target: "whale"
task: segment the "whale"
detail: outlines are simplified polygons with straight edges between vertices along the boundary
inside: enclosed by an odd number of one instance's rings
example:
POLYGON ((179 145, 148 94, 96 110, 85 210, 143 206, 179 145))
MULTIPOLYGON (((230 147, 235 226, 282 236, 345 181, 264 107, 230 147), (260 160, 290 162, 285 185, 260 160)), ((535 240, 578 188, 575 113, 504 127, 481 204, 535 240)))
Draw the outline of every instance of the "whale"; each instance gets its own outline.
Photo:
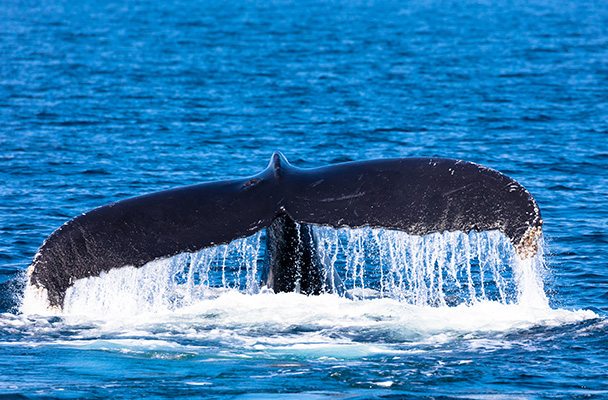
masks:
POLYGON ((533 257, 538 250, 543 223, 538 205, 530 193, 515 180, 495 170, 472 162, 443 158, 399 158, 358 161, 334 164, 317 168, 299 168, 293 165, 279 152, 274 152, 265 170, 249 177, 195 184, 125 199, 93 209, 68 221, 52 233, 42 244, 28 269, 29 285, 46 293, 50 307, 62 308, 67 290, 79 279, 94 277, 114 269, 129 266, 139 268, 152 261, 227 243, 266 229, 266 257, 262 284, 276 292, 296 292, 308 295, 322 294, 328 286, 322 277, 312 229, 316 225, 343 228, 371 227, 398 230, 413 235, 425 235, 437 232, 454 231, 465 232, 499 230, 508 238, 521 258, 533 257))

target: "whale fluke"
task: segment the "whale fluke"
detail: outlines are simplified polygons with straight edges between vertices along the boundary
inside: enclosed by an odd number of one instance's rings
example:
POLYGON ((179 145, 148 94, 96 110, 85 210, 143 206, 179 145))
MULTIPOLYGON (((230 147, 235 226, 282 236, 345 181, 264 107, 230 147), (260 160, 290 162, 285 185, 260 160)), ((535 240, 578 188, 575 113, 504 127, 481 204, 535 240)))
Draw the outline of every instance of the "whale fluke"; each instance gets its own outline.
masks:
POLYGON ((268 227, 269 270, 266 283, 276 291, 300 290, 307 294, 319 294, 322 283, 316 265, 318 261, 310 243, 313 239, 308 224, 316 224, 336 227, 382 227, 419 235, 445 231, 500 230, 510 239, 520 257, 527 258, 536 254, 542 223, 539 208, 530 193, 516 181, 494 170, 473 163, 450 159, 428 158, 385 159, 337 164, 313 169, 301 169, 290 165, 281 153, 274 153, 267 169, 252 177, 187 186, 127 199, 94 209, 67 222, 48 237, 40 248, 29 269, 31 284, 46 290, 50 306, 62 307, 66 291, 76 280, 99 275, 112 269, 127 266, 140 267, 153 260, 229 242, 268 227), (309 236, 307 244, 301 238, 309 236))

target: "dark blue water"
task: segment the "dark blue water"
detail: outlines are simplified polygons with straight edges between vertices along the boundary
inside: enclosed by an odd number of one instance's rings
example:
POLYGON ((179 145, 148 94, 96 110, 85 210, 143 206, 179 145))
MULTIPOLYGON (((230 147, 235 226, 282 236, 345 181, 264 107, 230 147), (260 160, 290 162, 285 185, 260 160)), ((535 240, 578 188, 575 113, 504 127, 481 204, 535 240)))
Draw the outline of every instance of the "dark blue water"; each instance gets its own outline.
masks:
POLYGON ((235 306, 217 302, 189 313, 135 321, 107 322, 99 314, 88 320, 3 313, 0 319, 0 394, 21 394, 34 398, 152 397, 323 398, 391 398, 395 396, 447 398, 608 398, 608 182, 608 4, 602 1, 394 2, 113 2, 7 0, 0 3, 0 279, 5 282, 26 269, 43 239, 66 220, 96 206, 135 195, 187 184, 260 172, 274 150, 282 150, 292 163, 303 167, 380 157, 442 156, 479 162, 508 174, 528 188, 542 208, 549 253, 545 287, 554 313, 521 315, 511 308, 427 311, 373 303, 356 306, 343 299, 233 298, 235 306))

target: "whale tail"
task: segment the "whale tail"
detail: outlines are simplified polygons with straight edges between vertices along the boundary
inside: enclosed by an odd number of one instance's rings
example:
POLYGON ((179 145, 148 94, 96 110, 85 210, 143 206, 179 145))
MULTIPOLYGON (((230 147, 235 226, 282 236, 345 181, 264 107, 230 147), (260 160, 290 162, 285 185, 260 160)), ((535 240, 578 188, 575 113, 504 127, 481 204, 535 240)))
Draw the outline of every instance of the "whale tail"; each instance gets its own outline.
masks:
POLYGON ((97 208, 69 221, 50 235, 41 247, 30 268, 30 284, 46 289, 50 305, 61 307, 67 290, 75 281, 128 265, 139 267, 153 260, 224 243, 267 229, 267 270, 263 277, 267 285, 277 291, 298 291, 308 294, 319 294, 325 284, 319 271, 310 225, 357 228, 365 226, 398 230, 415 235, 447 231, 474 231, 499 230, 507 236, 522 259, 536 254, 542 223, 539 208, 530 193, 516 181, 494 170, 473 163, 450 159, 430 158, 386 159, 337 164, 313 169, 301 169, 290 165, 282 154, 274 153, 267 168, 258 174, 248 178, 206 183, 159 192, 128 199, 97 208))

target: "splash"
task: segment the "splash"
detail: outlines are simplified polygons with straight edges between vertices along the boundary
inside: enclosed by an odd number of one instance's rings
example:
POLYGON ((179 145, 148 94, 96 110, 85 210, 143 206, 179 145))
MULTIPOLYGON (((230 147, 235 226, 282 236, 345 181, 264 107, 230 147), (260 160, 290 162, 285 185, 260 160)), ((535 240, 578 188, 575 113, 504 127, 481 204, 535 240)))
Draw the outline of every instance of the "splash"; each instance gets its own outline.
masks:
MULTIPOLYGON (((508 239, 498 231, 465 233, 459 232, 448 232, 419 236, 383 229, 362 228, 358 229, 335 229, 319 226, 313 226, 314 241, 322 266, 326 292, 350 300, 389 299, 405 305, 441 308, 475 304, 490 301, 505 305, 516 304, 547 309, 548 303, 543 286, 544 265, 542 251, 532 258, 521 260, 508 239)), ((99 276, 78 280, 67 290, 63 312, 67 315, 107 315, 122 316, 148 312, 172 312, 190 307, 232 291, 247 295, 259 295, 268 290, 261 286, 262 267, 265 255, 265 231, 260 231, 254 235, 222 245, 151 262, 140 268, 129 266, 112 270, 99 276)), ((29 285, 25 292, 22 311, 27 314, 46 314, 59 312, 49 309, 43 292, 29 285)))

